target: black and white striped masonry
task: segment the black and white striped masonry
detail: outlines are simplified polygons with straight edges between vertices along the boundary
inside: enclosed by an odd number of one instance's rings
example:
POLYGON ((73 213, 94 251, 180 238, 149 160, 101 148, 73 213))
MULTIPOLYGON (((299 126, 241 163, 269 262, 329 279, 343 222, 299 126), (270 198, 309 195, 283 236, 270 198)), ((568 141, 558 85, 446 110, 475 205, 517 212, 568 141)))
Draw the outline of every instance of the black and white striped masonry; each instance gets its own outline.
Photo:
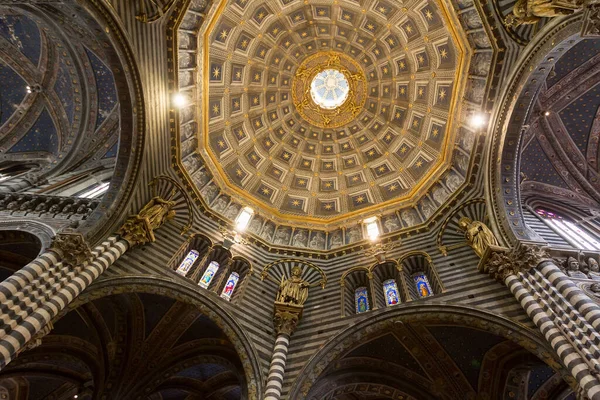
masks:
POLYGON ((0 284, 0 370, 4 367, 31 338, 55 317, 88 286, 122 255, 126 252, 129 246, 127 242, 115 236, 111 236, 92 250, 92 258, 81 265, 74 267, 65 266, 58 255, 51 250, 44 253, 0 284))
POLYGON ((275 344, 272 358, 267 379, 265 394, 265 400, 279 400, 281 397, 281 393, 283 385, 284 375, 287 357, 290 336, 284 333, 280 333, 277 338, 275 344))
POLYGON ((592 400, 600 400, 600 365, 598 361, 600 357, 600 339, 597 328, 600 308, 580 290, 573 283, 553 262, 546 259, 528 271, 514 272, 505 277, 504 282, 546 339, 578 384, 583 394, 592 400))

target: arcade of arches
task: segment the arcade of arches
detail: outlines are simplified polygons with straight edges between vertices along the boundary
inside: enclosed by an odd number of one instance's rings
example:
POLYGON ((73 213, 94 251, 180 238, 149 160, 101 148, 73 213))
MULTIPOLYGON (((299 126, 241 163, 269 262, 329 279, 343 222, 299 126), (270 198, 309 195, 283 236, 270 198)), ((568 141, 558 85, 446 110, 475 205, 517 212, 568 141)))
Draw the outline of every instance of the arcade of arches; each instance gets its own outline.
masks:
POLYGON ((0 0, 0 400, 193 400, 402 400, 600 400, 600 3, 596 0, 186 0, 88 1, 0 0))

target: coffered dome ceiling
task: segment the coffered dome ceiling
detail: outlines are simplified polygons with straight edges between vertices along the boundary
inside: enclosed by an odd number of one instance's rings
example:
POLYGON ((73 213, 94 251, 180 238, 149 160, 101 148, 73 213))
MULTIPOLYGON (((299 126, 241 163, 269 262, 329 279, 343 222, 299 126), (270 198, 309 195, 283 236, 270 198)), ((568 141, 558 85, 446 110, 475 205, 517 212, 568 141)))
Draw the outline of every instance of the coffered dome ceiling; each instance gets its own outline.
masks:
MULTIPOLYGON (((475 134, 462 125, 470 110, 480 108, 492 55, 491 46, 482 28, 476 42, 469 43, 453 12, 445 3, 422 1, 320 1, 274 0, 262 2, 227 0, 208 8, 205 22, 197 11, 201 2, 193 2, 178 29, 179 90, 187 94, 193 104, 179 111, 181 145, 178 153, 188 177, 210 208, 231 221, 242 206, 250 206, 258 212, 249 230, 276 244, 294 245, 294 232, 304 229, 297 246, 309 247, 314 234, 303 228, 319 228, 317 248, 331 245, 331 234, 326 233, 342 228, 340 246, 363 238, 360 228, 349 240, 345 227, 372 215, 388 215, 381 220, 384 233, 419 224, 431 216, 465 181, 475 134), (480 47, 478 79, 472 79, 465 73, 471 61, 472 47, 480 47), (283 225, 291 229, 277 236, 283 225), (273 221, 266 235, 262 232, 273 221)), ((482 24, 477 13, 461 17, 464 24, 482 24)))

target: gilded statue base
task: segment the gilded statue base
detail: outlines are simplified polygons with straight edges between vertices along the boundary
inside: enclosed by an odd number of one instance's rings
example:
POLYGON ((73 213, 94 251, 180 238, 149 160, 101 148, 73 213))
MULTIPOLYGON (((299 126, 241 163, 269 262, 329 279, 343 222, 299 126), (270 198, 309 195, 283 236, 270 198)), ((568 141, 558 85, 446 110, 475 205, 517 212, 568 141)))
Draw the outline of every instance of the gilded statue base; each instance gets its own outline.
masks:
POLYGON ((275 302, 274 309, 274 317, 273 319, 276 335, 284 334, 290 336, 294 332, 303 312, 303 306, 279 302, 275 302))

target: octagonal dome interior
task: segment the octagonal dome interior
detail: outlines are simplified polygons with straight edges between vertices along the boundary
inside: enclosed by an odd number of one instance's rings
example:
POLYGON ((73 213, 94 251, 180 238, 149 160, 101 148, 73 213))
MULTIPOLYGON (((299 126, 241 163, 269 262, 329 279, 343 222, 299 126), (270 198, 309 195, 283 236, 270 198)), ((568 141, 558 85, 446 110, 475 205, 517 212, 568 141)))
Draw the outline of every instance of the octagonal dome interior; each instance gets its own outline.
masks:
MULTIPOLYGON (((464 94, 468 85, 465 72, 471 59, 472 51, 451 9, 443 2, 421 1, 394 2, 381 0, 308 1, 278 0, 255 2, 244 0, 224 0, 213 5, 206 16, 207 22, 196 36, 179 27, 179 86, 181 91, 187 91, 192 105, 180 110, 179 120, 182 144, 179 156, 189 179, 212 211, 232 221, 243 206, 250 206, 256 211, 251 232, 280 244, 290 244, 293 229, 318 228, 323 234, 347 227, 374 215, 392 215, 379 220, 387 233, 428 219, 465 180, 474 133, 464 128, 465 108, 464 94), (337 71, 349 87, 347 97, 338 105, 327 107, 317 104, 310 87, 314 79, 327 70, 337 71), (453 156, 460 140, 469 142, 460 156, 453 156), (277 238, 277 231, 283 223, 291 229, 277 238), (181 51, 187 47, 197 47, 197 52, 181 51)), ((363 239, 362 227, 350 240, 344 230, 342 243, 363 239)), ((313 236, 308 230, 300 237, 308 243, 313 236)))

